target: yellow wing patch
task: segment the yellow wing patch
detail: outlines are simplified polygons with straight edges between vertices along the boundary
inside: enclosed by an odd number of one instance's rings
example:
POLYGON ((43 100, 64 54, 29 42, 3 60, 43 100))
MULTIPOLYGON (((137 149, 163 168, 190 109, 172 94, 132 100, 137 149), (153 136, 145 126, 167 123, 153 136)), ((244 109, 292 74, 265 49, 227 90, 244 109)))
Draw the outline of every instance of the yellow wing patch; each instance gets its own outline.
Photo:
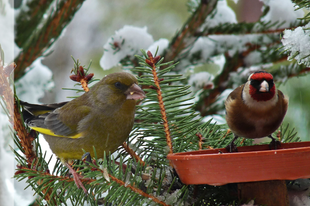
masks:
POLYGON ((39 132, 40 133, 52 136, 63 137, 77 139, 75 138, 80 138, 82 135, 82 133, 79 133, 75 135, 71 136, 56 135, 55 133, 48 129, 39 127, 30 127, 30 128, 39 132))

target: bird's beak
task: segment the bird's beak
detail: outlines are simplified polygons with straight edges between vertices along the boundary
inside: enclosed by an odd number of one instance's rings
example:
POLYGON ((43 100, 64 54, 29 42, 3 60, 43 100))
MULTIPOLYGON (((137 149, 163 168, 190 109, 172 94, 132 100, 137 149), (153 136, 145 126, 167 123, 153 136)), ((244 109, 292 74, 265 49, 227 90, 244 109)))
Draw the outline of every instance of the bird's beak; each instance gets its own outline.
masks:
POLYGON ((268 82, 264 80, 260 85, 260 87, 259 92, 269 92, 269 86, 268 82))
POLYGON ((136 100, 145 98, 145 94, 143 90, 136 84, 134 83, 131 87, 127 89, 125 93, 127 97, 125 98, 128 99, 136 100))

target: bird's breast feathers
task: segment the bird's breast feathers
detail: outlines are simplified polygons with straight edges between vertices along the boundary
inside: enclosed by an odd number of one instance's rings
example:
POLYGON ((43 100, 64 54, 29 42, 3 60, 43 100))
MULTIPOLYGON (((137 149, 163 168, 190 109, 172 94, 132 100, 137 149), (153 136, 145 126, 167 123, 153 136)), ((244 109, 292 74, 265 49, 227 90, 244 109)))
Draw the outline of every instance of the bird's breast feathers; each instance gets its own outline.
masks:
POLYGON ((239 136, 250 138, 258 138, 266 136, 270 134, 279 127, 285 115, 287 109, 288 103, 287 98, 283 95, 281 91, 277 91, 276 95, 271 100, 259 102, 250 98, 249 95, 245 95, 243 92, 247 89, 244 88, 245 84, 236 89, 230 94, 225 103, 226 111, 226 117, 227 123, 230 128, 233 132, 239 136))

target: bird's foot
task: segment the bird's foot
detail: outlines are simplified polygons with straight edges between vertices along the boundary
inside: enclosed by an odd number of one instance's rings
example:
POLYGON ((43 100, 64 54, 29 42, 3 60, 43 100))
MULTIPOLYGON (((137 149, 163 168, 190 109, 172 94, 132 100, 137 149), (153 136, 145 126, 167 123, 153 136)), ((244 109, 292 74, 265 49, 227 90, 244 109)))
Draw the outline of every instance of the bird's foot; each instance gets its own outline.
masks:
POLYGON ((237 138, 238 140, 238 136, 236 135, 235 135, 233 140, 225 147, 226 150, 231 153, 234 152, 238 152, 238 150, 235 144, 234 143, 237 138))
POLYGON ((272 139, 272 140, 269 145, 270 150, 271 149, 275 149, 275 150, 281 147, 281 142, 277 140, 270 135, 268 137, 272 139))
POLYGON ((84 163, 86 163, 87 166, 89 161, 90 163, 91 161, 91 156, 89 152, 87 152, 83 154, 82 158, 81 158, 84 163))
POLYGON ((233 152, 238 152, 238 150, 235 144, 233 143, 235 142, 232 142, 228 144, 225 148, 228 152, 232 153, 233 152))
POLYGON ((82 188, 85 194, 87 194, 87 190, 86 189, 82 183, 81 178, 82 180, 83 176, 78 174, 71 166, 69 163, 66 163, 66 165, 73 177, 73 179, 75 183, 78 188, 82 188))

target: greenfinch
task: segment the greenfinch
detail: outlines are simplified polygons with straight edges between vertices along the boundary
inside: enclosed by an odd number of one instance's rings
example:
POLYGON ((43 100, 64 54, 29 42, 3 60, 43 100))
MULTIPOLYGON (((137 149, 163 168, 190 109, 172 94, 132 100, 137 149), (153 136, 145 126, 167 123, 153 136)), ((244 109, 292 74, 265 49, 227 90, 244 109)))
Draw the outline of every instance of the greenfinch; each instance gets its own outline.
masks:
POLYGON ((93 147, 95 147, 98 159, 104 157, 104 153, 114 152, 128 137, 134 122, 136 100, 145 98, 145 94, 141 88, 137 85, 137 80, 133 75, 123 72, 106 75, 100 82, 90 88, 90 90, 79 97, 69 102, 50 104, 38 105, 21 102, 24 109, 23 114, 25 123, 31 128, 43 134, 52 151, 69 169, 78 188, 82 187, 85 193, 88 193, 76 173, 68 163, 68 160, 75 159, 81 159, 84 153, 83 150, 90 153, 91 156, 95 155, 93 147))

